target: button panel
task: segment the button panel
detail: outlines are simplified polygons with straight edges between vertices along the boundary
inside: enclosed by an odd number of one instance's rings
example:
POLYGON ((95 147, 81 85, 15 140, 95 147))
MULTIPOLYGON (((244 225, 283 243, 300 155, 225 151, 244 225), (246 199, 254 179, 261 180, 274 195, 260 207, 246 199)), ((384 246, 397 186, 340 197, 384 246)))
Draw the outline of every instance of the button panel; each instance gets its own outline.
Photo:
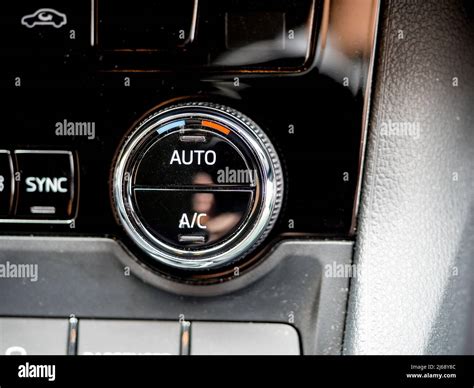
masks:
POLYGON ((29 318, 6 318, 0 318, 0 355, 208 355, 297 355, 301 353, 298 332, 292 325, 277 323, 221 322, 203 322, 97 319, 73 319, 75 324, 71 326, 71 319, 29 318))

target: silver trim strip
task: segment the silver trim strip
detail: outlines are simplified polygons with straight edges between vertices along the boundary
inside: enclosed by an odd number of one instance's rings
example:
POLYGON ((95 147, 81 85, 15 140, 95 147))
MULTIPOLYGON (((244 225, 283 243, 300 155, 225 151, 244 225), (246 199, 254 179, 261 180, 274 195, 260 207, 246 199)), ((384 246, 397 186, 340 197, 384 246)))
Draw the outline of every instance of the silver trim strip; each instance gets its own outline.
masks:
POLYGON ((78 328, 78 320, 73 313, 72 315, 71 313, 69 320, 68 333, 67 354, 67 355, 72 356, 76 355, 77 353, 78 328))
POLYGON ((193 11, 192 16, 192 20, 190 28, 190 33, 189 37, 186 42, 186 44, 192 43, 194 41, 196 33, 197 28, 197 24, 199 5, 199 0, 194 0, 193 11))
POLYGON ((182 135, 184 136, 180 136, 179 139, 181 142, 190 143, 204 143, 206 142, 206 138, 205 136, 195 135, 182 135))
POLYGON ((90 31, 90 44, 92 47, 95 46, 95 0, 90 0, 91 10, 90 8, 91 15, 90 24, 91 22, 90 31))
POLYGON ((30 207, 30 212, 33 214, 55 214, 56 212, 56 207, 52 206, 34 206, 30 207))
POLYGON ((373 26, 373 33, 371 43, 371 48, 365 91, 362 119, 362 128, 360 150, 359 157, 358 178, 353 208, 353 212, 351 226, 349 233, 351 235, 355 235, 357 228, 357 219, 359 210, 359 206, 362 188, 363 175, 365 163, 365 154, 368 132, 370 108, 372 87, 373 75, 377 45, 378 30, 380 14, 380 0, 374 0, 376 3, 376 7, 373 26))
MULTIPOLYGON (((308 69, 311 69, 316 57, 316 55, 311 56, 311 55, 316 44, 315 40, 315 36, 317 33, 315 23, 316 6, 316 2, 317 1, 313 0, 311 4, 308 20, 308 25, 309 31, 308 38, 308 42, 305 55, 304 64, 307 68, 304 72, 308 71, 308 69)), ((286 31, 286 24, 285 26, 285 33, 286 31)))
POLYGON ((180 353, 178 353, 182 356, 187 356, 191 354, 190 340, 191 338, 191 322, 189 321, 181 321, 180 324, 180 353))
POLYGON ((179 235, 178 237, 178 241, 181 242, 189 242, 204 243, 205 241, 205 236, 199 235, 179 235))

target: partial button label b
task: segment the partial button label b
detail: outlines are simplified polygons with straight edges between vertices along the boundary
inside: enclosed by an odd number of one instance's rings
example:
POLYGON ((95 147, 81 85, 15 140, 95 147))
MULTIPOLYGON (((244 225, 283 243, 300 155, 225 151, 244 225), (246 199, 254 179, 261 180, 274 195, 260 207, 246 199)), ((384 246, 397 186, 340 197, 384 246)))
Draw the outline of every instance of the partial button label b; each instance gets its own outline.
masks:
POLYGON ((13 173, 13 169, 12 160, 9 152, 7 151, 0 150, 0 217, 4 217, 9 215, 10 213, 13 198, 12 183, 13 173))

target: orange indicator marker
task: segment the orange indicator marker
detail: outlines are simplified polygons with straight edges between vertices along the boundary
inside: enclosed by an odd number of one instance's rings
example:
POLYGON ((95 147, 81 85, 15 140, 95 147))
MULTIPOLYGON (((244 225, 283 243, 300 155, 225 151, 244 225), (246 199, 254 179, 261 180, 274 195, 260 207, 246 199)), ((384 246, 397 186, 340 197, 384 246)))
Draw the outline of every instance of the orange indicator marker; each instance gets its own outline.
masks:
POLYGON ((220 132, 226 135, 228 135, 231 131, 227 128, 221 125, 214 122, 203 120, 201 124, 202 124, 202 126, 211 128, 215 129, 220 132))

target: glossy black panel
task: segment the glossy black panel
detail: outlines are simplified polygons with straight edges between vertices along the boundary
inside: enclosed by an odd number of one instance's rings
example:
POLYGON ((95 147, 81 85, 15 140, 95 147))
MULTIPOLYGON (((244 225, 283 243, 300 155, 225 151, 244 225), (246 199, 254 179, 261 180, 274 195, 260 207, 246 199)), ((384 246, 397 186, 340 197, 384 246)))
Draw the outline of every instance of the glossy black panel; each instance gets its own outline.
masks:
POLYGON ((129 75, 133 86, 124 88, 122 75, 101 76, 100 83, 91 79, 88 87, 62 88, 61 83, 39 78, 39 74, 23 79, 25 85, 35 83, 39 87, 4 88, 10 98, 3 105, 10 114, 4 116, 4 128, 16 128, 6 131, 0 142, 1 149, 45 148, 77 150, 79 156, 81 187, 79 216, 76 223, 76 230, 110 232, 114 230, 109 191, 109 176, 115 152, 127 130, 142 113, 161 102, 174 97, 195 94, 194 98, 225 103, 238 109, 254 119, 270 136, 284 165, 286 188, 286 205, 281 217, 280 232, 322 233, 346 235, 350 230, 358 166, 362 96, 353 96, 350 90, 323 76, 314 72, 303 77, 285 78, 241 78, 241 87, 236 88, 224 80, 204 81, 188 81, 185 75, 176 78, 129 75), (73 136, 56 134, 56 125, 65 121, 95 123, 95 133, 73 136), (344 180, 344 172, 348 172, 349 180, 344 180))
MULTIPOLYGON (((249 116, 267 132, 278 152, 284 168, 285 187, 284 206, 278 221, 266 243, 289 234, 349 237, 354 231, 354 204, 357 198, 361 148, 364 138, 364 102, 367 97, 376 1, 359 4, 360 18, 353 20, 353 4, 347 0, 337 2, 318 2, 316 19, 322 21, 317 30, 317 50, 311 62, 315 64, 305 71, 286 75, 270 72, 256 72, 241 68, 210 72, 208 68, 196 67, 188 71, 179 66, 171 69, 160 66, 151 72, 138 71, 155 63, 152 56, 129 60, 136 65, 127 72, 103 72, 104 68, 118 70, 121 62, 104 58, 98 48, 81 45, 86 41, 84 33, 78 36, 73 49, 65 42, 52 58, 35 40, 25 41, 23 35, 13 33, 7 20, 0 21, 9 43, 0 52, 0 84, 2 118, 0 148, 12 152, 16 149, 71 150, 78 156, 80 182, 77 217, 73 225, 22 225, 0 224, 0 233, 110 235, 125 242, 130 249, 135 249, 115 219, 110 193, 110 172, 118 147, 131 126, 148 111, 159 105, 198 100, 221 103, 235 108, 249 116), (70 125, 71 131, 58 131, 65 123, 70 125)), ((59 31, 42 29, 34 30, 48 40, 44 44, 56 47, 59 43, 48 35, 59 31)), ((74 19, 90 9, 90 1, 78 1, 82 11, 75 13, 74 19)), ((17 6, 11 2, 4 4, 6 15, 14 12, 17 6)), ((220 17, 215 22, 225 27, 225 17, 220 17)), ((241 45, 234 40, 229 47, 241 45)), ((134 250, 137 255, 144 256, 142 252, 134 250)), ((279 13, 277 8, 267 11, 279 13)), ((221 47, 226 48, 225 37, 221 47)))
POLYGON ((313 0, 233 0, 229 1, 213 0, 180 0, 173 2, 159 2, 151 0, 141 0, 131 3, 122 4, 112 0, 98 0, 96 20, 97 29, 96 42, 100 53, 99 60, 101 69, 108 71, 118 71, 130 69, 138 69, 154 71, 197 68, 242 70, 247 69, 262 69, 279 71, 284 68, 290 71, 300 70, 308 67, 311 62, 314 47, 320 2, 313 0))
POLYGON ((199 21, 202 28, 196 38, 196 45, 201 44, 209 53, 210 60, 209 65, 224 67, 272 67, 285 66, 298 68, 305 65, 310 47, 316 2, 312 0, 272 0, 271 2, 263 0, 252 1, 246 0, 234 0, 232 1, 213 1, 203 2, 201 17, 199 21))
POLYGON ((194 33, 193 17, 195 0, 156 1, 152 0, 135 0, 131 2, 122 2, 114 0, 98 0, 97 14, 98 26, 98 35, 97 44, 102 48, 109 50, 137 50, 141 49, 154 50, 177 49, 190 41, 194 33))

